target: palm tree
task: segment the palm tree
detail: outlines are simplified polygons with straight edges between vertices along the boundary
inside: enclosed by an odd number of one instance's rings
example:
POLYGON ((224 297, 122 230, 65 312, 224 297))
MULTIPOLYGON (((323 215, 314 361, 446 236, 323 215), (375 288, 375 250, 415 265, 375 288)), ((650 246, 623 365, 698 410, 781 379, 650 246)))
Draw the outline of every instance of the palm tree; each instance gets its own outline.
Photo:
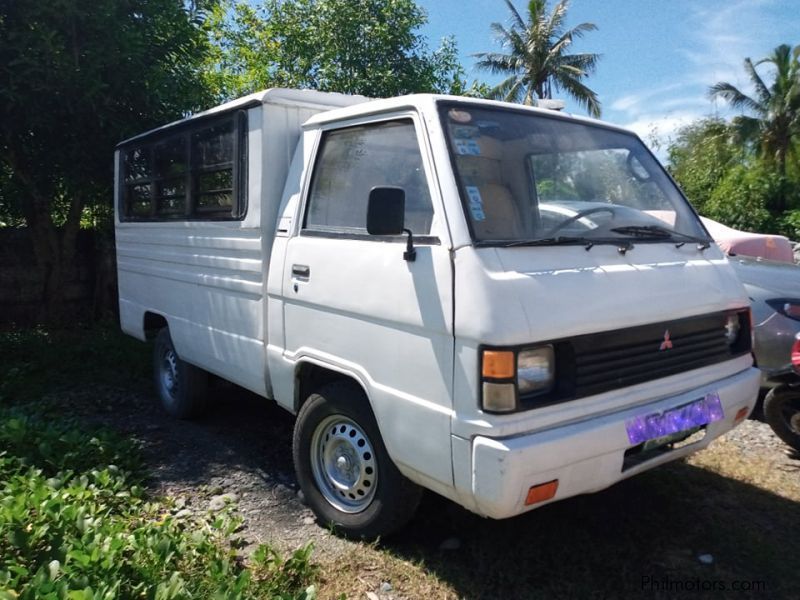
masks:
POLYGON ((600 55, 588 53, 572 54, 567 53, 574 40, 598 28, 592 23, 582 23, 566 31, 564 26, 569 0, 559 0, 550 14, 546 14, 547 0, 529 0, 527 7, 527 22, 509 0, 504 0, 511 14, 511 24, 508 28, 499 23, 492 23, 491 28, 507 53, 484 53, 476 54, 478 68, 508 77, 490 91, 490 96, 496 99, 532 105, 535 99, 551 98, 553 89, 562 90, 572 97, 594 117, 600 117, 601 107, 596 93, 581 82, 594 71, 600 55))
MULTIPOLYGON (((722 98, 734 108, 749 112, 752 116, 743 114, 733 119, 732 125, 741 140, 755 144, 759 155, 769 163, 777 167, 783 185, 786 176, 787 158, 796 152, 796 143, 800 133, 800 45, 792 49, 789 45, 783 44, 774 49, 771 55, 755 63, 749 58, 744 59, 744 67, 755 91, 754 96, 749 96, 728 82, 719 82, 710 88, 709 94, 711 98, 722 98), (774 70, 774 81, 768 86, 755 68, 763 64, 770 64, 774 70)), ((785 199, 781 197, 777 212, 783 212, 785 199)))

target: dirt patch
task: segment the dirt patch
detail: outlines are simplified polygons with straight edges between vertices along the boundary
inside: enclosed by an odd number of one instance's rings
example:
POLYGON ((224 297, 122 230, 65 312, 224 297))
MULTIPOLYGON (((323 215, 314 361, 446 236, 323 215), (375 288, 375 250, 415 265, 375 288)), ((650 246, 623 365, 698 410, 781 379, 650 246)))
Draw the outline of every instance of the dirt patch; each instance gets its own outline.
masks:
POLYGON ((92 422, 108 426, 139 441, 151 476, 149 487, 153 493, 174 498, 180 510, 205 513, 218 511, 229 504, 244 521, 242 539, 246 551, 266 542, 283 550, 293 550, 313 540, 317 556, 338 555, 350 544, 317 525, 310 510, 304 506, 293 472, 291 445, 293 417, 273 403, 224 382, 218 382, 212 387, 213 407, 207 415, 197 421, 180 421, 167 416, 148 391, 130 392, 107 386, 99 386, 79 392, 61 393, 59 401, 92 422))

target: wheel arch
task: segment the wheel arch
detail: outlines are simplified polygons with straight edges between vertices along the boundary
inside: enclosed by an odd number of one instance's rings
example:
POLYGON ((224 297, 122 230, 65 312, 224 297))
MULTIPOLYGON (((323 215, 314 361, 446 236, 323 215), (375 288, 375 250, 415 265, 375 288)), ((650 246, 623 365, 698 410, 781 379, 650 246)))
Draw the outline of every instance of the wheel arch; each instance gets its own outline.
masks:
POLYGON ((293 413, 297 414, 312 392, 323 385, 338 381, 350 381, 359 387, 362 391, 367 405, 375 415, 375 412, 371 402, 367 387, 361 378, 351 372, 310 360, 305 359, 296 364, 294 376, 294 384, 293 413))
POLYGON ((166 317, 159 313, 151 311, 145 311, 143 318, 143 331, 146 340, 153 340, 161 329, 170 327, 166 318, 166 317))

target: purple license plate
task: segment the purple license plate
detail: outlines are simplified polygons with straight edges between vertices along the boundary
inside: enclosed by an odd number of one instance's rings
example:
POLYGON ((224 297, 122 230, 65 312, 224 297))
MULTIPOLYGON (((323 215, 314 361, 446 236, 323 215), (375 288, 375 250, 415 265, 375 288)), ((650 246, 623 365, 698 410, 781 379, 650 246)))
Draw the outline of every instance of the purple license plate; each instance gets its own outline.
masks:
POLYGON ((720 399, 717 393, 713 392, 708 394, 703 398, 685 405, 662 412, 639 416, 628 419, 625 423, 630 444, 636 445, 654 439, 693 429, 722 419, 724 415, 720 399))

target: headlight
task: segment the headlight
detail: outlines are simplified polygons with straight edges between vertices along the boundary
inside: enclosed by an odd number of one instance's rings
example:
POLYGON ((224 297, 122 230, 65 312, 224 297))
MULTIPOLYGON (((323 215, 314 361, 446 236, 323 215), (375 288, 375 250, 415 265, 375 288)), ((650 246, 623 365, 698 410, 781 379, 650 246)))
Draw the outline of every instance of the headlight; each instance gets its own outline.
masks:
POLYGON ((766 302, 777 312, 791 319, 800 321, 800 300, 794 299, 773 299, 766 302))
POLYGON ((517 384, 520 396, 534 393, 542 393, 548 391, 553 387, 555 372, 555 363, 553 346, 543 346, 541 347, 524 350, 519 353, 517 363, 517 384))
POLYGON ((519 409, 519 396, 543 394, 553 389, 555 377, 555 355, 553 346, 549 345, 522 350, 486 349, 481 352, 481 401, 483 410, 499 413, 512 412, 519 409))

